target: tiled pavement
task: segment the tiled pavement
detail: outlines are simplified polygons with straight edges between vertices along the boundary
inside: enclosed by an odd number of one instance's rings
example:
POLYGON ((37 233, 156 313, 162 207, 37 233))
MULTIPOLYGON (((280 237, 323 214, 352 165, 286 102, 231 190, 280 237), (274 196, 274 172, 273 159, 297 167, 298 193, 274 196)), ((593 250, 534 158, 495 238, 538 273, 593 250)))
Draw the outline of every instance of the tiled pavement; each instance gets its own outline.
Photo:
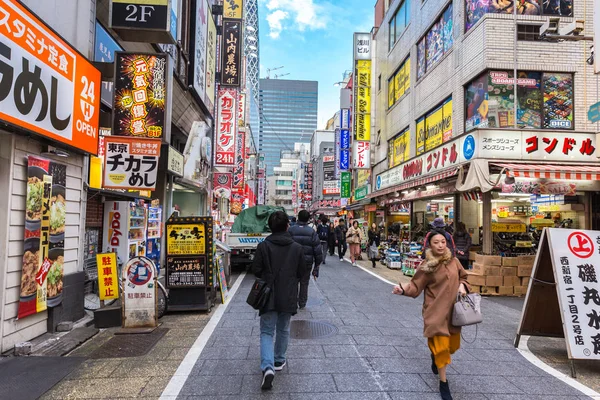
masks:
MULTIPOLYGON (((293 319, 309 319, 332 323, 339 329, 336 335, 319 339, 291 340, 288 352, 288 364, 284 370, 276 374, 273 390, 265 393, 260 390, 261 373, 259 367, 259 320, 256 312, 244 303, 253 279, 250 275, 245 278, 179 394, 179 398, 212 399, 253 399, 376 400, 383 399, 422 400, 439 399, 437 378, 431 373, 429 353, 422 334, 421 301, 392 295, 390 285, 346 263, 328 256, 328 263, 321 268, 321 276, 316 284, 311 281, 308 307, 293 319)), ((472 344, 464 342, 448 371, 450 384, 455 399, 526 400, 588 399, 584 395, 532 365, 511 346, 519 318, 517 310, 484 300, 483 307, 485 322, 479 326, 477 338, 472 344)), ((462 332, 467 340, 474 338, 476 328, 470 327, 462 332)))

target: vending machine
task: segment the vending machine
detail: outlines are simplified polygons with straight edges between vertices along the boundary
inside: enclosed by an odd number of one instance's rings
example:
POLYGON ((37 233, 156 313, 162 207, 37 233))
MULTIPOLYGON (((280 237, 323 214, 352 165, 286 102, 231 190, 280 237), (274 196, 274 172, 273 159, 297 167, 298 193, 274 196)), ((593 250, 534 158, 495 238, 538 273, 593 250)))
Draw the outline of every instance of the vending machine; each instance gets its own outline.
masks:
POLYGON ((156 266, 158 273, 160 273, 160 254, 161 250, 160 248, 162 232, 162 209, 159 205, 158 207, 148 207, 147 220, 146 256, 153 261, 156 266))
POLYGON ((146 255, 146 231, 147 227, 146 218, 146 209, 142 201, 109 201, 105 203, 104 212, 103 247, 103 252, 116 252, 120 263, 126 263, 130 258, 146 255))

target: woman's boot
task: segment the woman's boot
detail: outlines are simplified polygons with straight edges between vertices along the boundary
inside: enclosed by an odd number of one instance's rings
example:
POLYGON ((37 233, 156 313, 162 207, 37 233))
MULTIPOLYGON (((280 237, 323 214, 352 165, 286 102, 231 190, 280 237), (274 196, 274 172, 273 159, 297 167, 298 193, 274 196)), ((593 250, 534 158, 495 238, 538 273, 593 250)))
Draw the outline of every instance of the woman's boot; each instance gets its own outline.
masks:
POLYGON ((448 381, 444 382, 440 381, 440 393, 442 400, 452 400, 451 391, 450 393, 449 385, 448 381))

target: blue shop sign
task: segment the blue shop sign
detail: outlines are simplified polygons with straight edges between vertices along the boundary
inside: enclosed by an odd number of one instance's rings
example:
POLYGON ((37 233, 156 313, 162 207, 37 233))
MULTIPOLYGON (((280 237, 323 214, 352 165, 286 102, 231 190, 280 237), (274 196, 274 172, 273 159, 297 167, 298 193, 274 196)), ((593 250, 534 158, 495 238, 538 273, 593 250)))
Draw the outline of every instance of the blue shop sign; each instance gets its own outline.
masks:
POLYGON ((94 62, 105 62, 110 63, 114 62, 115 58, 115 51, 123 51, 123 49, 118 43, 98 21, 96 21, 96 29, 94 51, 94 62))

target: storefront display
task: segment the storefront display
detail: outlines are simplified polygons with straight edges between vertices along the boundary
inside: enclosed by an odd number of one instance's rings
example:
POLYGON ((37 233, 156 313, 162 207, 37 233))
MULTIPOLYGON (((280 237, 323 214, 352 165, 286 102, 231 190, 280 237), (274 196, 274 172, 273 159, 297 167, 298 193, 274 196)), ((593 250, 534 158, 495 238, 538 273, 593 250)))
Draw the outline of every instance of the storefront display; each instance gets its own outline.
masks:
POLYGON ((158 206, 159 207, 148 207, 147 212, 147 224, 146 257, 153 261, 160 275, 160 269, 162 226, 162 207, 158 206))
POLYGON ((116 252, 119 261, 123 263, 133 257, 146 255, 146 231, 147 227, 146 216, 146 209, 143 204, 143 201, 112 201, 105 203, 104 210, 104 218, 103 241, 106 252, 116 252))

